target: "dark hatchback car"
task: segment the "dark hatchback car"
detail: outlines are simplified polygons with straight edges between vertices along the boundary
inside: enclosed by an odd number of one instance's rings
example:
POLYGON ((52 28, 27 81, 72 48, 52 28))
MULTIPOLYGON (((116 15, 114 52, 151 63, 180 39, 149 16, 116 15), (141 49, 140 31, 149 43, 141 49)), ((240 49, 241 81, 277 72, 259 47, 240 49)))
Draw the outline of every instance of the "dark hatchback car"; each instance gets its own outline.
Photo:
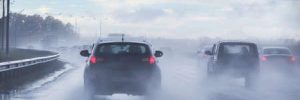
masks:
POLYGON ((115 93, 123 93, 133 95, 143 95, 148 92, 153 90, 155 91, 161 87, 161 73, 159 68, 157 64, 157 57, 160 57, 164 54, 160 51, 157 51, 153 54, 151 47, 148 43, 144 42, 102 42, 100 43, 94 44, 94 46, 90 53, 86 50, 81 51, 80 54, 85 57, 89 57, 87 63, 84 73, 84 85, 86 90, 92 95, 111 95, 115 93))
POLYGON ((205 52, 207 55, 211 55, 211 56, 208 62, 207 72, 209 77, 214 76, 227 75, 237 77, 244 77, 245 79, 245 85, 246 87, 251 86, 253 86, 254 80, 257 74, 258 74, 260 62, 259 64, 259 55, 257 47, 258 46, 254 43, 247 42, 231 41, 223 41, 217 43, 213 45, 212 51, 209 50, 205 52))

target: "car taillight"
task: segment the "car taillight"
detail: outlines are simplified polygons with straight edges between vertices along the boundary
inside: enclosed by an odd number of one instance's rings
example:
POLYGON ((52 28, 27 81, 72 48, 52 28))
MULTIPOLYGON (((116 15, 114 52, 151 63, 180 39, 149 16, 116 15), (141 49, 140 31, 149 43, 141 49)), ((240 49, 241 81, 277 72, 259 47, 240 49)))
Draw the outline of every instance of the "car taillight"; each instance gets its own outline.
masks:
POLYGON ((297 60, 295 56, 291 56, 290 60, 293 62, 297 62, 295 61, 297 60))
POLYGON ((156 60, 155 62, 155 57, 154 56, 150 56, 149 60, 149 64, 155 64, 156 60))
POLYGON ((91 56, 90 59, 90 63, 95 64, 97 61, 97 57, 95 56, 91 56))
POLYGON ((104 58, 93 56, 91 56, 90 59, 90 63, 94 64, 98 62, 103 62, 104 60, 104 58))
POLYGON ((263 61, 267 61, 269 59, 265 56, 262 56, 261 59, 263 61))
POLYGON ((146 62, 150 64, 155 64, 156 62, 156 61, 154 56, 150 56, 150 57, 142 59, 143 62, 146 62))

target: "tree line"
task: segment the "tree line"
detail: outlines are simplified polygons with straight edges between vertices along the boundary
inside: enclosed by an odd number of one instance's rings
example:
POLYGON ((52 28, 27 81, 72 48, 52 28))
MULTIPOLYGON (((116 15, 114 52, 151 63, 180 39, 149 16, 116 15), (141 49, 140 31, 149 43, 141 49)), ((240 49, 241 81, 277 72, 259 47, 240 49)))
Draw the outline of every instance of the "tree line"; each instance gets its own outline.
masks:
MULTIPOLYGON (((11 13, 10 20, 10 41, 12 45, 17 46, 21 46, 27 44, 35 44, 39 43, 42 45, 46 45, 44 44, 50 45, 54 42, 65 41, 74 41, 78 39, 79 35, 74 26, 70 23, 65 23, 60 20, 53 17, 54 16, 49 16, 43 17, 40 15, 27 15, 16 13, 11 13)), ((1 30, 4 30, 1 26, 2 29, 0 29, 1 30)), ((58 43, 53 43, 56 44, 58 43)))

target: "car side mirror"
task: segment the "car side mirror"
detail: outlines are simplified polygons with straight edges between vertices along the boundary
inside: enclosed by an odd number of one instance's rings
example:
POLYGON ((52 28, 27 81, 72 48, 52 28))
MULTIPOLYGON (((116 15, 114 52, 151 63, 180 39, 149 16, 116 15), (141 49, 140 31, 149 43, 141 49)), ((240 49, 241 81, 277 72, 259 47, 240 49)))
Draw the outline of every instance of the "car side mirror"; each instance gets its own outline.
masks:
POLYGON ((87 50, 82 50, 80 53, 81 56, 85 57, 89 57, 90 55, 89 51, 87 50))
POLYGON ((155 52, 154 56, 157 57, 162 57, 163 56, 163 52, 161 51, 155 51, 155 52))
POLYGON ((204 54, 208 55, 212 55, 214 54, 210 51, 208 50, 204 52, 206 53, 204 54))

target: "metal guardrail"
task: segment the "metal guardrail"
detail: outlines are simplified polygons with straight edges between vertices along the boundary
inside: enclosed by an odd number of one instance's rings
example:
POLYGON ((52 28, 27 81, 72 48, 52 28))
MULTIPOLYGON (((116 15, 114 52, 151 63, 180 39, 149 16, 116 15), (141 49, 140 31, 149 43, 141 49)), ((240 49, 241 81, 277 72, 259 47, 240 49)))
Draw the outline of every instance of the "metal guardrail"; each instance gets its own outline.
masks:
POLYGON ((54 55, 42 57, 39 57, 27 59, 22 60, 12 61, 4 62, 0 63, 0 72, 2 72, 16 69, 21 68, 22 68, 34 65, 41 63, 43 63, 55 60, 56 59, 61 55, 58 54, 56 54, 54 55))

